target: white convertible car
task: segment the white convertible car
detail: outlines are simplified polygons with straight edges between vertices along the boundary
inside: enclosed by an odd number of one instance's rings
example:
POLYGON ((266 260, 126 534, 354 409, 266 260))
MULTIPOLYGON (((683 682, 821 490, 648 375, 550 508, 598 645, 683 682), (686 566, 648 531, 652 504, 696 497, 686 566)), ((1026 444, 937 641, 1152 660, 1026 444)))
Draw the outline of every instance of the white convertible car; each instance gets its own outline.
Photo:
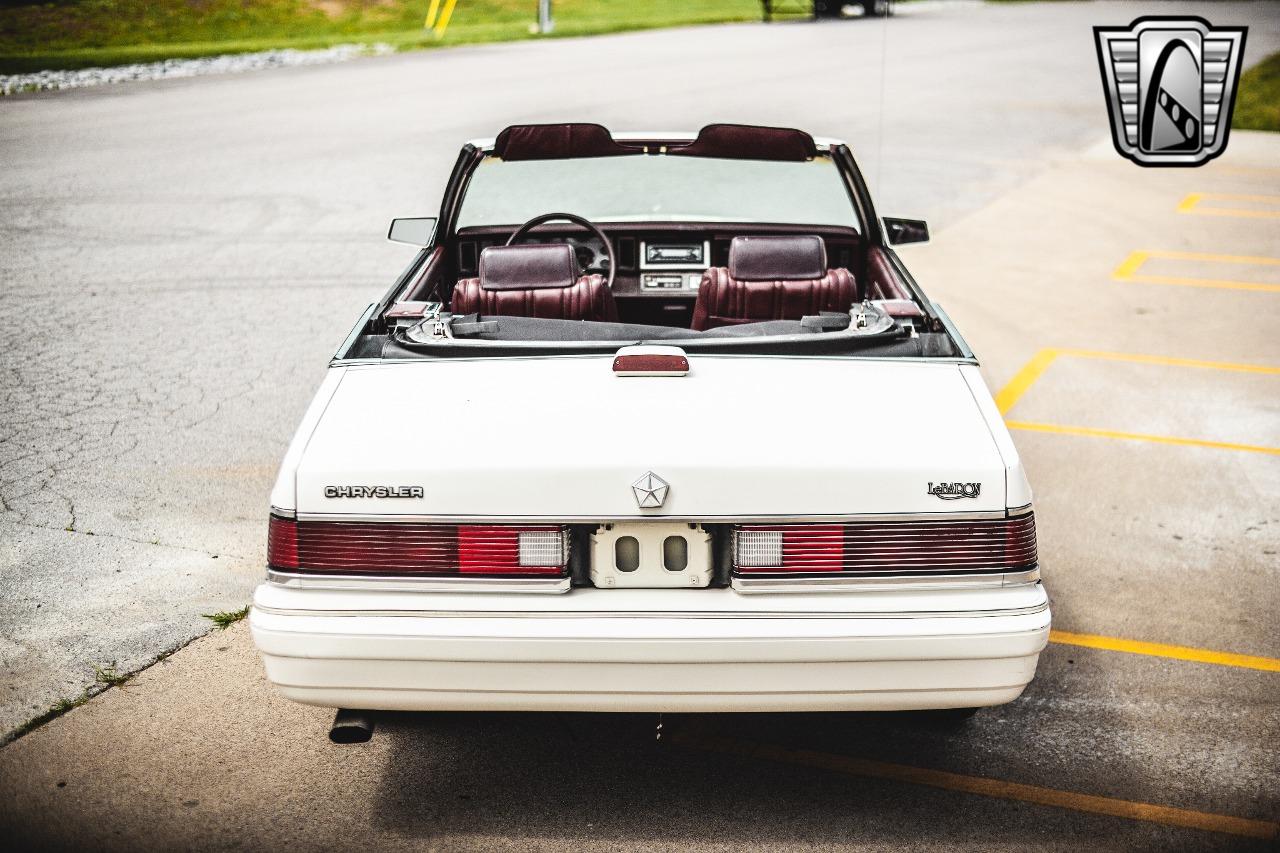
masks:
POLYGON ((879 218, 848 146, 791 129, 713 124, 696 133, 612 133, 596 124, 518 125, 461 149, 437 218, 395 221, 389 236, 422 249, 382 300, 368 308, 338 352, 283 461, 271 499, 267 579, 255 594, 250 625, 270 680, 291 700, 340 709, 334 739, 364 739, 372 724, 356 709, 704 712, 956 709, 957 715, 1015 699, 1032 678, 1050 628, 1048 598, 1040 580, 1031 492, 1016 451, 967 345, 938 305, 926 298, 890 245, 928 239, 924 222, 879 218))

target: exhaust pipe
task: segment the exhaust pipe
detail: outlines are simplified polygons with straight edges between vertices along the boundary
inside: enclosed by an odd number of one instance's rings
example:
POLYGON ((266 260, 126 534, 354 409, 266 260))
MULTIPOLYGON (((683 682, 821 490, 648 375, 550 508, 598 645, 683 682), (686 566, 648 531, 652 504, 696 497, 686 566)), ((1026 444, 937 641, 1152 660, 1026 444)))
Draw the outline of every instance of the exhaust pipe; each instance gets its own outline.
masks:
POLYGON ((329 739, 335 744, 347 744, 364 743, 371 739, 375 726, 375 722, 372 712, 362 710, 338 709, 329 732, 329 739))

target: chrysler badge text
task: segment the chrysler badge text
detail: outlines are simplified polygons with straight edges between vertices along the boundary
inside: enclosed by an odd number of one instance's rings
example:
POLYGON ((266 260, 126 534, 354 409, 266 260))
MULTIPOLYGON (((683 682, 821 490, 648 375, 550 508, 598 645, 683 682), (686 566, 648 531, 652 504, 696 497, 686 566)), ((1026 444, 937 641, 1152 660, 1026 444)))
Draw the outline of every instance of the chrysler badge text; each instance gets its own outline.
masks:
POLYGON ((420 486, 326 486, 324 492, 325 498, 424 498, 424 489, 420 486))

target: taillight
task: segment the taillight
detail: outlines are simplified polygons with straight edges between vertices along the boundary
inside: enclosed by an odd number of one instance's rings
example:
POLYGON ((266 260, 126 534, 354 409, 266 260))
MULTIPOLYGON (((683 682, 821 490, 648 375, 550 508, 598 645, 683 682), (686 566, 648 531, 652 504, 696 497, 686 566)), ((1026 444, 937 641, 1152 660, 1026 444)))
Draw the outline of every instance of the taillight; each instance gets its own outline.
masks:
POLYGON ((298 564, 297 541, 297 524, 294 520, 272 515, 269 520, 268 551, 268 564, 276 568, 297 568, 298 564))
POLYGON ((489 575, 564 575, 568 563, 569 541, 567 527, 548 525, 461 525, 414 523, 298 521, 271 516, 268 541, 268 561, 271 567, 304 573, 430 575, 480 574, 489 575))
POLYGON ((1034 515, 1029 513, 1012 518, 973 520, 914 520, 895 522, 859 522, 844 524, 791 524, 738 526, 734 533, 734 569, 737 574, 800 573, 895 574, 929 574, 975 572, 1001 572, 1032 567, 1037 561, 1034 515))

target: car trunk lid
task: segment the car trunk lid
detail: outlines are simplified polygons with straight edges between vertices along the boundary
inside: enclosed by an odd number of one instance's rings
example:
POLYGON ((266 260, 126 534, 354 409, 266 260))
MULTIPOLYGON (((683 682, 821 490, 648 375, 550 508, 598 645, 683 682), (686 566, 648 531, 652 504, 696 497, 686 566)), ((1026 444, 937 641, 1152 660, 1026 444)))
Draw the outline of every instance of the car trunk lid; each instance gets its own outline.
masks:
POLYGON ((306 447, 296 473, 297 510, 302 513, 469 516, 582 520, 658 517, 718 519, 1001 510, 1005 507, 1004 462, 958 365, 872 359, 690 355, 688 375, 623 377, 614 374, 612 356, 464 359, 348 366, 306 447), (660 506, 643 507, 633 484, 651 472, 669 484, 660 506))

